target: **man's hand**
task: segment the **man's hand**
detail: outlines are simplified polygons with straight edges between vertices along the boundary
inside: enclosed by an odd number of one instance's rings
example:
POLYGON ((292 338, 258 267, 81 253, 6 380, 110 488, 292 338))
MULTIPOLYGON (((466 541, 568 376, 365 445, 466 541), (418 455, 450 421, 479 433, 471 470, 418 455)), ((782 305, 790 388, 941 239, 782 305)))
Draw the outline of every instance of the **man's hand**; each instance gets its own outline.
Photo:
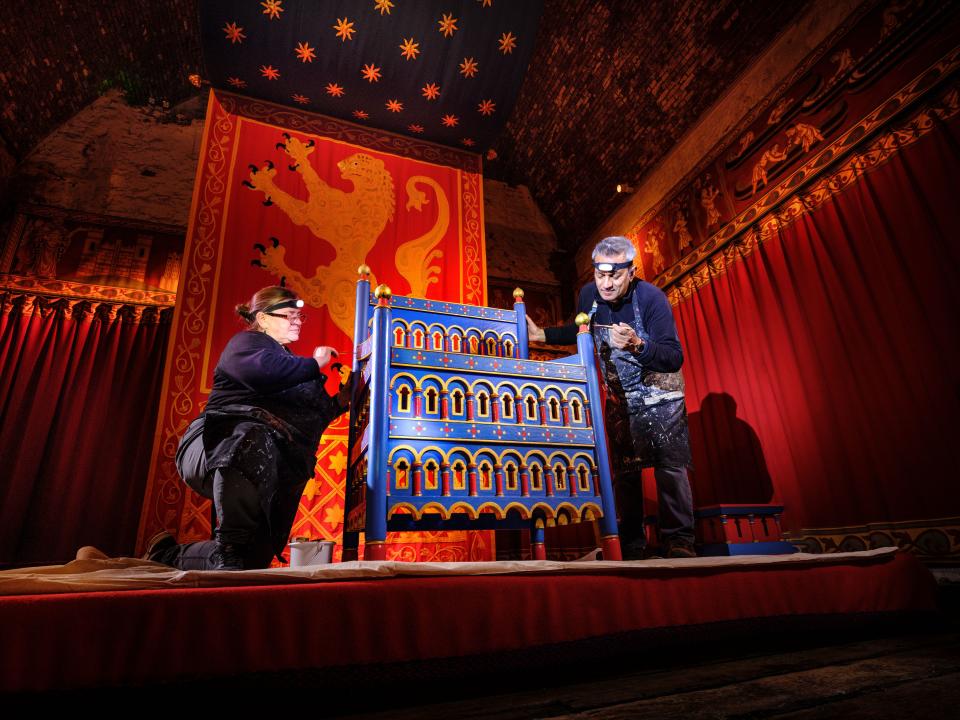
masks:
POLYGON ((528 340, 536 342, 546 342, 545 337, 545 333, 543 329, 536 325, 529 315, 525 315, 528 331, 528 340))
POLYGON ((643 349, 643 341, 636 333, 632 326, 623 323, 619 323, 610 327, 610 345, 619 349, 626 349, 638 351, 643 349))
POLYGON ((324 368, 329 363, 332 358, 338 357, 338 352, 333 347, 327 346, 317 346, 313 352, 313 357, 316 361, 320 369, 324 368))

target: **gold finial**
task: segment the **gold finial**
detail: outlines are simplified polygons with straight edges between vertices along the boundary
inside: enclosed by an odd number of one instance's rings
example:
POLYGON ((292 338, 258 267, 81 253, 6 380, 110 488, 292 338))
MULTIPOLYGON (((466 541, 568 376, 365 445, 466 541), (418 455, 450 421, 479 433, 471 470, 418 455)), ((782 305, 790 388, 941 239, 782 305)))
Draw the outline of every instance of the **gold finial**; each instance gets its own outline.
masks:
POLYGON ((586 313, 579 313, 575 319, 575 324, 579 326, 588 325, 590 322, 590 316, 586 313))
POLYGON ((369 266, 365 264, 361 264, 357 271, 359 275, 370 275, 371 271, 369 266))
POLYGON ((524 291, 518 287, 513 290, 513 297, 516 302, 521 302, 524 297, 524 291))
POLYGON ((374 293, 374 297, 378 299, 389 299, 392 297, 392 293, 389 287, 384 284, 380 284, 375 288, 374 293))

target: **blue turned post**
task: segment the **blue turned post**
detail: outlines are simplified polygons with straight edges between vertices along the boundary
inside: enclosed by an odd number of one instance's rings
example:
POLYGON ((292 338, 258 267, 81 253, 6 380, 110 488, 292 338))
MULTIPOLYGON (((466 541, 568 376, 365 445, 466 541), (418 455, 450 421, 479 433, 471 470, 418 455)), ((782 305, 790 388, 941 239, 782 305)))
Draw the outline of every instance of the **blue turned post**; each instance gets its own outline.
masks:
MULTIPOLYGON (((369 295, 370 289, 369 277, 371 269, 365 264, 358 267, 359 279, 357 283, 355 303, 355 319, 353 339, 354 350, 353 355, 352 372, 354 376, 359 370, 360 361, 358 348, 366 338, 370 311, 369 295)), ((356 380, 353 385, 354 390, 356 386, 356 380)))
POLYGON ((616 510, 604 422, 593 341, 589 326, 591 318, 585 313, 579 313, 574 321, 579 327, 577 345, 581 363, 585 367, 590 404, 592 409, 591 414, 597 458, 603 514, 600 524, 604 560, 622 560, 622 556, 616 518, 616 510))
POLYGON ((369 432, 365 543, 364 560, 384 560, 386 551, 385 543, 386 533, 386 477, 389 422, 388 411, 388 378, 391 347, 389 340, 391 317, 390 306, 391 290, 385 285, 379 285, 373 293, 378 302, 373 311, 373 322, 371 355, 369 432))
MULTIPOLYGON (((351 424, 358 410, 356 404, 358 389, 362 381, 360 370, 360 353, 359 348, 367 336, 367 327, 370 311, 369 295, 370 289, 369 282, 370 268, 364 263, 358 267, 359 278, 357 282, 355 301, 355 320, 353 338, 353 354, 350 379, 351 385, 351 424)), ((343 533, 343 550, 342 559, 345 561, 357 559, 359 532, 350 532, 345 529, 343 533)), ((359 442, 361 438, 353 438, 352 442, 359 442)))
POLYGON ((516 313, 517 327, 517 348, 518 358, 523 359, 528 359, 529 355, 528 342, 528 333, 526 320, 525 305, 523 301, 524 294, 523 290, 518 287, 513 291, 514 303, 514 308, 516 313))

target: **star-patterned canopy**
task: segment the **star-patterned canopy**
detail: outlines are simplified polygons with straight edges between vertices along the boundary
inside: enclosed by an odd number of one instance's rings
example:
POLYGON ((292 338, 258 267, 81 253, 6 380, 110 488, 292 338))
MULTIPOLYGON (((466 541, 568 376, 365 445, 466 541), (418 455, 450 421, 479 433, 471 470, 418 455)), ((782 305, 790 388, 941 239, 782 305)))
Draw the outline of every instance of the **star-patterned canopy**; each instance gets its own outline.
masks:
POLYGON ((410 136, 478 152, 486 148, 503 128, 518 94, 533 48, 543 0, 230 0, 200 0, 200 21, 207 78, 213 86, 410 136))

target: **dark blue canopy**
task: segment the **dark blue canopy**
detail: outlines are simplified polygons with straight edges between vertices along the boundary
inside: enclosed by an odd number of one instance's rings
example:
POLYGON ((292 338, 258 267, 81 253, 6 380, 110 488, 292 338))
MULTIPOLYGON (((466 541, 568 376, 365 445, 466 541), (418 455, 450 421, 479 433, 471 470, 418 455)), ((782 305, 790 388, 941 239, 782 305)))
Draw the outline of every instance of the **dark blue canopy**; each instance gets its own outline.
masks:
POLYGON ((489 146, 504 126, 518 94, 533 48, 543 0, 254 0, 241 3, 234 0, 200 0, 200 23, 207 79, 218 88, 480 153, 489 146))

